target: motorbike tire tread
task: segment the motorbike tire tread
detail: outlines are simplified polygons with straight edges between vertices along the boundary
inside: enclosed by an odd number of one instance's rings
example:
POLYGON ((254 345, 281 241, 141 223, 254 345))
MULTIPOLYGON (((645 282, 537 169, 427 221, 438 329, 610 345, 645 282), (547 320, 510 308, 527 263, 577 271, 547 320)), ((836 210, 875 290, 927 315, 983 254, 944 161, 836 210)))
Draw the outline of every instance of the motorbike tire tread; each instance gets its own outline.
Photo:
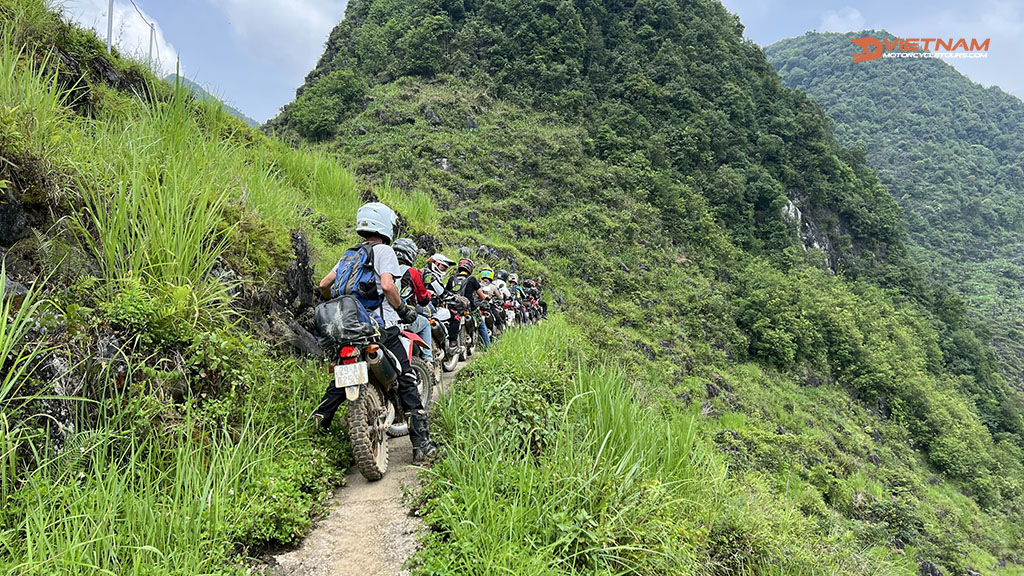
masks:
POLYGON ((367 394, 366 385, 362 385, 360 395, 356 401, 349 404, 348 411, 348 424, 350 441, 357 469, 366 479, 372 481, 381 479, 387 471, 389 460, 389 454, 387 450, 384 451, 383 466, 378 466, 370 438, 369 425, 367 421, 366 408, 367 394))

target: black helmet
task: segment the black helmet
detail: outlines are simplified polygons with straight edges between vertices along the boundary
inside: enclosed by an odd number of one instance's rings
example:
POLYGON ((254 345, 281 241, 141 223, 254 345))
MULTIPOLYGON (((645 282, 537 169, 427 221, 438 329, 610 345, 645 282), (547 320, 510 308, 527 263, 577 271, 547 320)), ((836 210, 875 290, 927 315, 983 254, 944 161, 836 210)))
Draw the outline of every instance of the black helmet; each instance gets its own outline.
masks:
POLYGON ((509 276, 509 273, 505 270, 501 269, 503 270, 499 270, 496 274, 496 278, 503 281, 507 281, 509 276))
POLYGON ((459 260, 458 267, 459 271, 464 271, 468 274, 472 275, 475 265, 471 259, 467 258, 463 258, 459 260))
POLYGON ((400 238, 393 243, 393 248, 399 261, 404 261, 407 265, 412 265, 415 261, 418 254, 418 248, 415 242, 409 238, 400 238))
POLYGON ((524 287, 529 288, 536 288, 537 285, 535 281, 531 279, 528 279, 524 281, 524 287))

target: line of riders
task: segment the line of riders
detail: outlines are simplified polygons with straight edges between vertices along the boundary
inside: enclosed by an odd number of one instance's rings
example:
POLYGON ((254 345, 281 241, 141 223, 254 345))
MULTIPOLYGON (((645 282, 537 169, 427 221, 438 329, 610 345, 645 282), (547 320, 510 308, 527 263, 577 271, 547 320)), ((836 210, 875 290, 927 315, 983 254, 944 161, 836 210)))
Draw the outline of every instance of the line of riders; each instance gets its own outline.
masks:
POLYGON ((444 371, 453 371, 460 360, 467 360, 479 347, 486 348, 509 327, 537 322, 546 315, 546 305, 541 299, 541 289, 533 279, 520 282, 518 275, 482 266, 478 278, 467 248, 461 249, 458 263, 441 253, 432 254, 423 269, 413 267, 420 249, 410 237, 394 240, 397 217, 389 207, 376 201, 360 206, 356 218, 356 231, 365 241, 347 250, 333 270, 319 282, 319 291, 326 301, 316 307, 314 316, 318 341, 333 359, 330 368, 333 377, 311 419, 325 431, 343 402, 348 402, 347 423, 356 466, 367 479, 377 480, 386 472, 388 463, 387 436, 410 435, 414 463, 434 457, 437 450, 429 435, 426 410, 444 371))

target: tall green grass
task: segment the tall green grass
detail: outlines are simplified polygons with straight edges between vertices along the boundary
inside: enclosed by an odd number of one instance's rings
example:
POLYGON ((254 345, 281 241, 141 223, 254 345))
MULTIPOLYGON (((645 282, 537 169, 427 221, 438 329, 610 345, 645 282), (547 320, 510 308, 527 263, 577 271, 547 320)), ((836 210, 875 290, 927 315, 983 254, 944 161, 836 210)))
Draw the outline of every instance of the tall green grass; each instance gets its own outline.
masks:
POLYGON ((486 356, 476 360, 437 406, 436 435, 444 438, 445 458, 424 473, 423 512, 432 529, 418 559, 417 574, 780 574, 889 574, 893 567, 851 547, 831 540, 797 510, 778 501, 766 487, 738 485, 714 446, 698 441, 696 415, 666 414, 638 400, 639 392, 619 368, 592 363, 594 351, 558 316, 537 327, 509 332, 486 356))
POLYGON ((26 438, 32 436, 32 432, 19 427, 13 419, 21 416, 16 409, 25 399, 19 396, 19 392, 34 368, 38 359, 46 352, 39 342, 26 342, 26 336, 33 325, 34 317, 41 304, 38 286, 33 285, 18 306, 13 299, 4 297, 8 284, 5 264, 0 260, 0 502, 5 502, 17 487, 19 464, 19 450, 26 438))
MULTIPOLYGON (((271 542, 292 542, 306 531, 330 488, 342 482, 346 448, 338 436, 312 438, 306 419, 321 393, 322 366, 279 359, 239 330, 213 266, 222 261, 269 283, 282 256, 264 254, 300 223, 299 210, 314 182, 294 187, 279 174, 268 141, 209 103, 196 102, 180 87, 161 87, 149 103, 101 86, 91 86, 91 116, 80 116, 68 109, 49 67, 22 47, 26 35, 45 40, 46 4, 35 0, 16 0, 13 12, 0 12, 0 151, 25 180, 57 184, 49 188, 14 191, 72 212, 73 228, 96 261, 74 261, 77 293, 50 286, 56 306, 67 308, 65 335, 75 353, 92 352, 91 335, 99 331, 129 342, 110 365, 127 362, 120 374, 76 371, 88 396, 70 405, 78 412, 52 437, 57 421, 19 395, 45 347, 23 340, 38 315, 38 287, 18 310, 3 302, 0 318, 0 574, 241 574, 247 569, 244 552, 271 542), (171 403, 172 390, 184 391, 184 402, 171 403), (15 415, 10 402, 26 407, 15 415)), ((345 170, 323 156, 319 170, 326 179, 347 177, 345 170)))
POLYGON ((387 178, 381 183, 378 193, 379 199, 405 218, 409 226, 414 230, 423 232, 436 233, 440 220, 440 216, 430 195, 420 190, 407 191, 395 186, 391 179, 387 178))
POLYGON ((0 23, 0 148, 3 152, 5 162, 19 168, 23 155, 30 154, 42 157, 49 155, 57 156, 70 150, 71 144, 66 136, 68 131, 76 128, 69 112, 64 106, 64 94, 59 90, 53 77, 45 71, 52 62, 45 56, 39 64, 29 65, 30 55, 26 54, 24 46, 16 42, 17 34, 22 15, 19 11, 14 19, 0 23))
POLYGON ((179 411, 168 407, 151 394, 145 382, 128 382, 123 392, 107 380, 96 425, 73 436, 62 451, 36 450, 49 456, 22 480, 23 485, 3 502, 19 518, 5 531, 0 523, 0 575, 147 574, 246 574, 246 557, 236 555, 236 547, 270 541, 292 541, 310 528, 310 510, 316 511, 325 490, 341 480, 337 448, 326 439, 314 440, 304 418, 320 389, 315 383, 320 366, 285 363, 276 370, 268 363, 259 368, 273 373, 282 386, 263 386, 234 400, 229 412, 240 417, 217 418, 218 409, 191 404, 179 411))

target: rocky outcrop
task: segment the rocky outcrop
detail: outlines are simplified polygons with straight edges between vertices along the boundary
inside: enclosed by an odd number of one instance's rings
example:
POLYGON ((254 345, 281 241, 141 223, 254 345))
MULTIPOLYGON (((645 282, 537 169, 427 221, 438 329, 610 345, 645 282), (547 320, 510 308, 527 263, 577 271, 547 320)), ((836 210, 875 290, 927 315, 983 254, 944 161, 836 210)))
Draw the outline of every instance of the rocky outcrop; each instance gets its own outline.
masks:
POLYGON ((0 196, 0 246, 9 247, 18 241, 28 236, 31 224, 30 215, 12 193, 8 192, 0 196))
POLYGON ((294 258, 285 270, 284 277, 283 298, 281 304, 298 316, 313 306, 314 296, 313 273, 310 263, 309 247, 304 233, 300 231, 294 231, 291 236, 294 258))
MULTIPOLYGON (((787 198, 787 205, 780 209, 784 220, 797 228, 798 234, 805 250, 817 249, 822 251, 826 255, 828 267, 834 272, 838 271, 840 257, 832 239, 832 235, 820 229, 813 219, 799 208, 799 192, 790 189, 791 197, 787 198), (793 197, 798 198, 795 202, 793 197)), ((837 229, 831 232, 838 236, 841 231, 837 229)))

